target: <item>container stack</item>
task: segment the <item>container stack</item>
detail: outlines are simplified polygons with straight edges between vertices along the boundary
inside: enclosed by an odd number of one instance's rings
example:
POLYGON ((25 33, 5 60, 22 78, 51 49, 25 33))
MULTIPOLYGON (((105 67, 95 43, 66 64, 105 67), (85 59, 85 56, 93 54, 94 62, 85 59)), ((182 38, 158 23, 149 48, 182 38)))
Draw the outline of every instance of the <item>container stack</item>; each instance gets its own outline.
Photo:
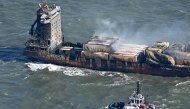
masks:
POLYGON ((159 48, 168 48, 169 46, 169 42, 159 41, 158 41, 154 43, 154 47, 155 46, 159 48))
POLYGON ((116 43, 118 43, 119 38, 115 37, 108 37, 100 38, 99 36, 95 36, 93 37, 85 44, 83 44, 83 51, 81 52, 81 56, 87 58, 93 58, 91 59, 99 58, 104 60, 108 60, 109 53, 112 51, 111 48, 112 45, 116 43))
POLYGON ((110 52, 111 50, 111 46, 112 44, 117 42, 119 39, 120 38, 114 37, 107 37, 101 38, 97 36, 95 36, 91 38, 87 43, 83 45, 83 50, 87 51, 96 52, 110 52))
POLYGON ((149 46, 146 50, 146 63, 150 64, 159 65, 164 65, 162 66, 169 65, 175 65, 175 62, 173 57, 166 54, 163 54, 163 50, 164 52, 167 48, 168 50, 169 44, 169 42, 158 41, 154 43, 154 46, 150 47, 149 46))
POLYGON ((164 52, 164 53, 175 52, 185 52, 186 50, 186 46, 183 44, 173 44, 167 48, 164 52))
POLYGON ((175 60, 176 64, 184 64, 184 60, 190 60, 190 53, 189 52, 185 52, 186 50, 186 46, 183 44, 173 44, 162 53, 172 56, 175 60))
POLYGON ((143 45, 129 44, 121 44, 121 46, 114 52, 110 54, 110 60, 115 60, 127 62, 141 62, 145 60, 145 50, 148 46, 147 45, 143 45))
POLYGON ((156 41, 152 47, 148 47, 147 50, 147 51, 151 51, 160 53, 164 53, 162 52, 169 47, 169 42, 157 41, 157 43, 156 41))

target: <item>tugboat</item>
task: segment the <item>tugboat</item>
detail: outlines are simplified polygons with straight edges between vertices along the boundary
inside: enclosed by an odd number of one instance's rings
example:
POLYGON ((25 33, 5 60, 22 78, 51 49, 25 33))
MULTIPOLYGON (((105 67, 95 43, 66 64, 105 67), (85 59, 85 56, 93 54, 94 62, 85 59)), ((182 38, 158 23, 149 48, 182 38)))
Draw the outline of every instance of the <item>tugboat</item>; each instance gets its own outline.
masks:
POLYGON ((137 81, 137 91, 133 91, 135 92, 133 93, 132 94, 129 98, 129 102, 114 102, 110 104, 109 103, 108 109, 155 109, 155 106, 154 105, 149 103, 148 98, 148 94, 147 97, 142 96, 141 92, 140 81, 137 81))

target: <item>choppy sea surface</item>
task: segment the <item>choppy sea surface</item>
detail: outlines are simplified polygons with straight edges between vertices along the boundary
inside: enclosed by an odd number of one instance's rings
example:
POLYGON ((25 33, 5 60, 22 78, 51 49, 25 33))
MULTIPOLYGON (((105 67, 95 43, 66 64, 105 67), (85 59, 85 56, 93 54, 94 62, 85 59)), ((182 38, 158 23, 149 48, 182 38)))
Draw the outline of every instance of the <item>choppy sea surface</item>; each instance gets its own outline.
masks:
MULTIPOLYGON (((36 12, 38 8, 38 4, 42 0, 33 0, 29 1, 19 0, 0 0, 0 83, 0 108, 3 109, 82 109, 107 109, 108 104, 115 101, 127 101, 129 96, 136 88, 136 80, 142 80, 142 91, 143 95, 149 95, 150 102, 155 105, 157 109, 189 109, 190 105, 190 78, 188 77, 181 78, 177 77, 165 77, 128 73, 105 71, 98 71, 87 69, 72 67, 54 65, 50 63, 34 62, 22 55, 24 44, 30 37, 28 31, 36 18, 36 12)), ((116 36, 121 38, 123 42, 127 43, 144 44, 150 45, 157 41, 169 41, 170 44, 175 43, 186 44, 190 43, 190 1, 186 0, 103 0, 48 0, 47 2, 51 5, 55 4, 61 6, 62 12, 62 30, 65 37, 65 40, 73 42, 86 42, 92 35, 109 36, 116 36)))

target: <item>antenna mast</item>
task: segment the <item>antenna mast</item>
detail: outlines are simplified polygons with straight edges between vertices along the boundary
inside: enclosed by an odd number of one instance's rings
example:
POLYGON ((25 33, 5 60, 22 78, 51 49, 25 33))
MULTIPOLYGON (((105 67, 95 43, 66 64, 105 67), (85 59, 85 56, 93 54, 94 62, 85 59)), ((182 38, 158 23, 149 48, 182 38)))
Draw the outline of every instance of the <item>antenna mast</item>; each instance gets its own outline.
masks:
POLYGON ((140 81, 137 81, 137 95, 140 94, 141 94, 141 88, 140 83, 141 85, 140 81))

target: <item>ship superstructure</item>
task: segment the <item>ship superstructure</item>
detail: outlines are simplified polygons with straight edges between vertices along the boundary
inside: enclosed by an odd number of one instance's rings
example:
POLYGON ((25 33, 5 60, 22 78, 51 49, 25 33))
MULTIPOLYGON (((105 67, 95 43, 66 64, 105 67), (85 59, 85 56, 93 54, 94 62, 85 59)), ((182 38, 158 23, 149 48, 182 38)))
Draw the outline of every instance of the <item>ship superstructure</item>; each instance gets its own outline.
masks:
POLYGON ((156 75, 167 76, 178 76, 182 77, 186 76, 190 76, 190 45, 187 46, 183 44, 174 44, 170 45, 169 42, 164 42, 156 41, 153 46, 134 44, 127 44, 123 42, 117 37, 106 37, 94 36, 85 43, 79 43, 81 42, 75 44, 70 42, 66 42, 62 34, 61 27, 61 11, 60 6, 53 5, 51 7, 45 2, 39 4, 39 9, 37 12, 37 18, 31 27, 30 33, 31 37, 26 43, 26 47, 24 50, 23 54, 29 57, 42 61, 59 65, 70 66, 100 70, 120 71, 126 73, 136 73, 156 75))
POLYGON ((61 47, 63 38, 61 28, 61 11, 60 6, 55 6, 49 7, 47 3, 45 2, 39 4, 40 9, 37 12, 37 19, 31 27, 30 33, 31 37, 31 39, 26 43, 27 49, 32 50, 46 50, 49 52, 54 53, 61 47), (34 28, 36 24, 36 28, 34 30, 34 28))

